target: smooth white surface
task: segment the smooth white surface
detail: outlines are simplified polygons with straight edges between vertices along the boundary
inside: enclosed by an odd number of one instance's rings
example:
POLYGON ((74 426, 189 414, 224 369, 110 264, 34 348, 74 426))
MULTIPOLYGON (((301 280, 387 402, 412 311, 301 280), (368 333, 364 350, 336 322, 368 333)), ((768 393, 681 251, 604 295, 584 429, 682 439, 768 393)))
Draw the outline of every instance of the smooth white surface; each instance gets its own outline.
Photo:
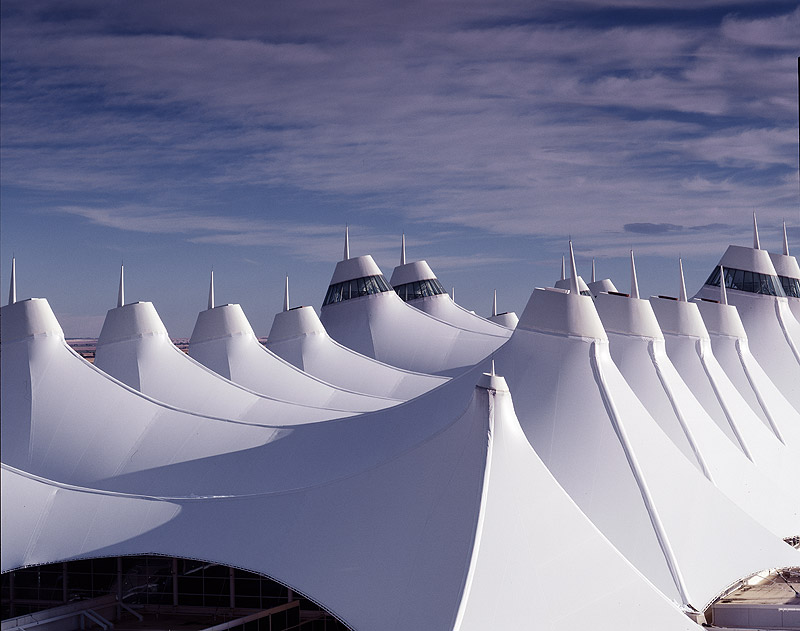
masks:
POLYGON ((758 468, 780 485, 792 484, 793 472, 796 468, 796 458, 762 422, 729 378, 714 356, 709 335, 704 325, 696 302, 683 302, 654 297, 650 299, 659 322, 685 322, 686 328, 662 327, 668 356, 680 375, 707 412, 733 443, 739 447, 758 468))
POLYGON ((259 394, 293 402, 353 412, 359 412, 380 409, 397 403, 398 399, 352 391, 344 387, 326 382, 294 366, 263 346, 256 337, 239 304, 219 306, 213 309, 200 312, 189 345, 188 352, 191 357, 223 377, 259 394))
POLYGON ((722 265, 726 269, 730 268, 751 271, 772 276, 776 276, 777 274, 768 252, 764 250, 734 245, 730 245, 720 260, 718 265, 722 265))
POLYGON ((509 332, 501 327, 495 327, 503 333, 496 335, 480 333, 451 325, 404 303, 393 291, 359 297, 325 306, 321 309, 320 318, 329 335, 336 341, 361 354, 402 369, 431 374, 455 375, 488 356, 507 340, 509 332))
MULTIPOLYGON (((770 252, 769 255, 778 275, 789 278, 800 279, 800 266, 795 256, 770 252)), ((791 311, 796 319, 800 321, 800 298, 797 297, 787 296, 788 304, 791 311)))
MULTIPOLYGON (((147 395, 171 405, 202 414, 264 424, 296 422, 300 423, 341 417, 353 413, 353 410, 300 404, 301 393, 284 391, 285 399, 267 396, 234 383, 206 367, 178 349, 171 341, 152 304, 148 302, 140 302, 109 310, 97 345, 94 365, 108 374, 147 395), (289 400, 294 395, 294 402, 289 400)), ((376 409, 395 404, 394 400, 370 399, 362 396, 362 402, 373 404, 357 410, 376 409)))
MULTIPOLYGON (((800 412, 800 324, 790 311, 787 298, 757 294, 730 289, 726 291, 729 304, 736 306, 748 338, 750 350, 759 363, 787 400, 800 412)), ((695 298, 718 299, 719 288, 705 285, 697 292, 695 298)))
POLYGON ((790 404, 771 380, 750 351, 747 337, 735 306, 697 300, 697 305, 709 332, 713 352, 715 357, 737 390, 770 430, 800 456, 800 413, 790 404))
MULTIPOLYGON (((652 617, 654 629, 690 629, 694 626, 617 553, 570 501, 532 451, 519 428, 503 378, 473 372, 416 402, 364 416, 285 429, 246 426, 205 418, 165 407, 114 381, 73 353, 56 330, 3 343, 3 391, 27 392, 36 409, 26 408, 18 399, 3 397, 3 426, 28 421, 37 427, 36 445, 58 445, 58 457, 18 459, 3 435, 2 503, 2 571, 77 558, 139 554, 159 554, 208 560, 265 574, 314 599, 354 629, 473 629, 498 615, 518 628, 530 622, 530 607, 495 609, 499 594, 525 595, 541 619, 604 630, 635 628, 630 608, 652 617), (582 598, 565 613, 562 586, 574 573, 573 559, 580 562, 585 576, 604 577, 602 606, 582 598), (83 400, 90 391, 95 405, 84 409, 83 400), (541 520, 542 510, 552 509, 554 519, 541 520), (493 389, 470 387, 477 380, 493 389)), ((2 322, 26 317, 25 309, 3 308, 2 322)), ((45 301, 38 301, 42 314, 49 310, 45 301)))
POLYGON ((601 329, 592 298, 556 291, 535 289, 511 340, 494 355, 498 373, 504 375, 510 387, 521 426, 538 455, 576 503, 621 552, 667 596, 701 610, 724 589, 760 566, 796 564, 799 555, 717 490, 685 457, 653 420, 619 372, 611 358, 605 333, 592 338, 587 333, 601 329), (553 322, 574 322, 575 330, 554 330, 553 322), (538 314, 546 315, 544 328, 538 328, 538 314))
POLYGON ((612 358, 630 387, 662 429, 690 462, 741 508, 781 538, 800 531, 800 494, 791 478, 776 483, 760 471, 727 437, 706 412, 683 381, 667 356, 664 340, 649 301, 602 293, 595 304, 608 334, 612 358))
POLYGON ((357 353, 330 338, 312 307, 307 306, 276 313, 268 339, 267 348, 298 368, 327 382, 352 390, 397 399, 408 400, 447 382, 448 378, 403 370, 357 353))

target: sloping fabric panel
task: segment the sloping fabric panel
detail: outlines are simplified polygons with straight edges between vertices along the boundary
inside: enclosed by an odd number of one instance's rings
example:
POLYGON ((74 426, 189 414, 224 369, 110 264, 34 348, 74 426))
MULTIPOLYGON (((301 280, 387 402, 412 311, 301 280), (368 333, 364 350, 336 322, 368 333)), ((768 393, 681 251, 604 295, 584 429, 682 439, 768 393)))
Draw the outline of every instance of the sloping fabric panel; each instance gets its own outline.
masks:
POLYGON ((330 338, 312 308, 307 306, 276 314, 267 344, 268 349, 300 369, 325 381, 354 391, 406 400, 416 397, 446 382, 447 378, 400 369, 360 354, 338 343, 330 338), (317 326, 304 326, 305 320, 311 320, 317 326))
POLYGON ((334 385, 309 374, 266 349, 257 339, 239 304, 219 306, 199 313, 189 344, 188 352, 191 357, 220 375, 246 388, 263 395, 291 402, 339 410, 360 412, 384 408, 397 402, 397 398, 379 393, 366 393, 352 390, 334 385))

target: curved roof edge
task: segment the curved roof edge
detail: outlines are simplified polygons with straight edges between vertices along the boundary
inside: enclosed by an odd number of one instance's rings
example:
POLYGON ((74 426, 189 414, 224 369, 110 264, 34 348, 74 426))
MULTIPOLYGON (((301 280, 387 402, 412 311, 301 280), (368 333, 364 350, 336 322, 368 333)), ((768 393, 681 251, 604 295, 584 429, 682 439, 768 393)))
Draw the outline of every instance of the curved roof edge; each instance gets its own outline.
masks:
POLYGON ((190 344, 195 344, 216 339, 238 335, 255 335, 253 329, 239 304, 225 304, 199 312, 195 325, 190 338, 190 344))
POLYGON ((268 341, 273 342, 289 339, 303 335, 316 334, 327 334, 327 333, 315 310, 310 306, 302 306, 285 311, 276 313, 273 320, 272 326, 268 335, 268 341))
POLYGON ((436 279, 437 277, 425 260, 420 260, 395 267, 391 277, 390 284, 394 287, 421 280, 436 279))
POLYGON ((607 336, 594 305, 593 298, 561 289, 549 288, 535 288, 521 317, 517 329, 554 333, 607 340, 607 336))
POLYGON ((329 285, 369 276, 382 275, 382 273, 370 254, 358 257, 345 259, 337 263, 332 277, 329 285))

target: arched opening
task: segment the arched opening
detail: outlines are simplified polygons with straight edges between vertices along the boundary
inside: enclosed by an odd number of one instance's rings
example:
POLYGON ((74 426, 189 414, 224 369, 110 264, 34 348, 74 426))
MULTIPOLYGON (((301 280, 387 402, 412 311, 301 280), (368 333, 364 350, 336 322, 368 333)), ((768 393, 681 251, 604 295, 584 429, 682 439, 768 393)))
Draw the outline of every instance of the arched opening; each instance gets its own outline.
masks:
POLYGON ((35 629, 103 628, 104 623, 112 622, 116 631, 166 629, 180 628, 186 631, 198 629, 246 629, 250 631, 347 631, 347 627, 308 598, 265 576, 237 568, 199 560, 153 555, 140 555, 79 560, 29 567, 4 573, 0 582, 0 604, 3 620, 18 619, 36 613, 36 619, 21 619, 18 625, 29 631, 35 629))

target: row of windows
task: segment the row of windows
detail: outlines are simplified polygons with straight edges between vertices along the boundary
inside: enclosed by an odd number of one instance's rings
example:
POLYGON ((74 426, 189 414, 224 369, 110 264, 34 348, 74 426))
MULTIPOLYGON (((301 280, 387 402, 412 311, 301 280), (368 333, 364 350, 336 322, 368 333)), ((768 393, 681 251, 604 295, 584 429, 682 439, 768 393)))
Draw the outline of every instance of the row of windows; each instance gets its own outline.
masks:
POLYGON ((780 281, 783 289, 786 296, 791 297, 800 298, 800 279, 786 277, 784 276, 778 276, 780 281))
POLYGON ((133 557, 113 557, 51 564, 3 573, 0 579, 0 615, 5 619, 61 605, 65 603, 119 593, 126 604, 137 606, 191 606, 213 608, 229 608, 268 609, 295 600, 300 601, 300 608, 289 610, 286 615, 298 616, 301 608, 305 614, 318 611, 321 617, 314 623, 301 626, 299 618, 281 625, 275 615, 266 621, 269 629, 321 629, 346 631, 346 627, 324 613, 315 604, 267 577, 236 568, 193 560, 154 556, 133 557))
MULTIPOLYGON (((752 293, 776 296, 783 296, 784 292, 777 277, 749 271, 725 268, 725 287, 731 289, 752 293)), ((705 283, 707 285, 716 286, 720 286, 720 268, 716 267, 705 283)))
POLYGON ((405 301, 413 300, 424 297, 437 295, 446 293, 440 282, 435 279, 429 279, 407 283, 396 287, 394 289, 398 296, 405 301))
POLYGON ((342 282, 329 286, 323 305, 324 306, 357 297, 391 291, 391 287, 386 280, 383 275, 375 275, 342 282))

